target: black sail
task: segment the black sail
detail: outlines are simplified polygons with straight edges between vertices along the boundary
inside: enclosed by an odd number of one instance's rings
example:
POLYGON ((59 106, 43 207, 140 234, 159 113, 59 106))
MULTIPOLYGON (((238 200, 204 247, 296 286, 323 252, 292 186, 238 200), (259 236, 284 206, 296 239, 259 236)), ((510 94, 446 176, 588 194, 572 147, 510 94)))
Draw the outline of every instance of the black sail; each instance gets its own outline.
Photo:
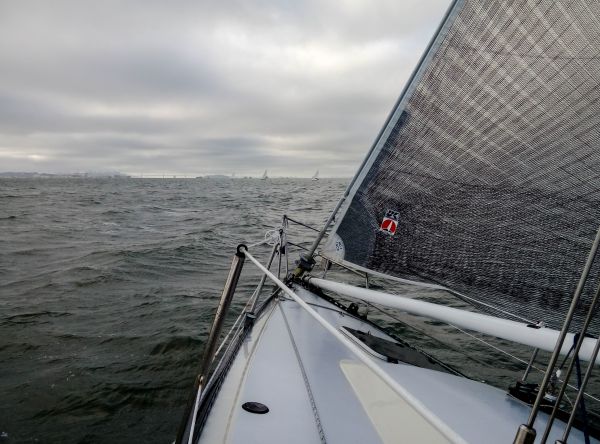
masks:
MULTIPOLYGON (((559 327, 570 303, 600 221, 600 2, 586 0, 528 1, 459 0, 455 2, 427 52, 402 95, 367 164, 361 173, 329 238, 328 250, 337 250, 345 263, 397 277, 442 285, 454 291, 534 321, 544 321, 548 326, 559 327)), ((572 329, 579 325, 597 284, 599 267, 594 265, 572 329)), ((592 330, 600 333, 600 322, 595 318, 592 330)))

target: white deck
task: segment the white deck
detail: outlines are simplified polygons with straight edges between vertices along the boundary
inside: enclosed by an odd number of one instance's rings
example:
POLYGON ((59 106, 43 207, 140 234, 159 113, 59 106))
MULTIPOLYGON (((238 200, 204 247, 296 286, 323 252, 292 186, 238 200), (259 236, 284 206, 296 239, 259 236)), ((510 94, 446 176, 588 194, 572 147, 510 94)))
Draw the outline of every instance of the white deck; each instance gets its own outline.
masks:
MULTIPOLYGON (((274 303, 257 321, 251 334, 246 340, 232 366, 209 416, 201 437, 201 443, 344 443, 440 443, 449 441, 356 358, 351 352, 321 326, 295 302, 286 300, 274 303), (247 401, 261 402, 269 407, 269 413, 261 415, 244 411, 240 406, 247 401)), ((503 391, 477 382, 447 374, 403 364, 394 364, 372 358, 430 411, 458 434, 466 443, 512 443, 518 426, 527 420, 529 407, 510 397, 503 391)), ((387 338, 384 333, 374 330, 371 325, 338 312, 337 308, 307 291, 296 286, 297 293, 306 301, 323 307, 312 306, 335 327, 345 326, 387 338)), ((556 420, 549 442, 553 442, 560 437, 564 424, 556 420)), ((582 433, 573 429, 568 443, 576 444, 584 442, 582 433)), ((536 426, 540 435, 545 425, 546 415, 540 413, 536 426)))

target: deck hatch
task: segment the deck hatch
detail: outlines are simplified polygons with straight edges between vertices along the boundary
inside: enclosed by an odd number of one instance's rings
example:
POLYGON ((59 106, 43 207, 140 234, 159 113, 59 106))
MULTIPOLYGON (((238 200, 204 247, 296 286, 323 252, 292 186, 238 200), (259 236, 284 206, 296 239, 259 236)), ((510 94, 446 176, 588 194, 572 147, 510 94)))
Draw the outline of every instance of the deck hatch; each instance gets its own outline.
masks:
POLYGON ((416 350, 401 343, 372 335, 368 332, 358 330, 342 325, 341 329, 345 334, 356 342, 367 351, 374 356, 392 363, 403 363, 413 365, 421 368, 425 368, 444 372, 448 372, 446 368, 416 350))

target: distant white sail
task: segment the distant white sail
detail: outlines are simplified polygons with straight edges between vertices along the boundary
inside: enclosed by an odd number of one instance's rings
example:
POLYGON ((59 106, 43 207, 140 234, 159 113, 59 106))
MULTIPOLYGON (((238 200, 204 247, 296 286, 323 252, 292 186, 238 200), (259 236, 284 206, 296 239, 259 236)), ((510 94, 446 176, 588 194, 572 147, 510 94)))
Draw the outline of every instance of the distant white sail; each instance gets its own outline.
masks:
POLYGON ((265 170, 261 178, 261 180, 265 180, 268 179, 267 170, 265 170))
POLYGON ((312 180, 315 181, 319 180, 318 176, 319 174, 319 170, 317 170, 314 175, 313 174, 312 180))

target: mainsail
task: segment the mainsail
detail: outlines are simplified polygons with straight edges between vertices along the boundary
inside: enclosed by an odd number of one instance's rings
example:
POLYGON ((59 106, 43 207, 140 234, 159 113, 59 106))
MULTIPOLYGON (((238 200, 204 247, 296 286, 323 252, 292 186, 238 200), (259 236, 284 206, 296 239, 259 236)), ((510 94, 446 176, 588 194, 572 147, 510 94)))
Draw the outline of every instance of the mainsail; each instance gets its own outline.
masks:
MULTIPOLYGON (((531 1, 459 0, 454 3, 387 122, 338 217, 325 250, 347 264, 404 279, 439 284, 455 292, 558 329, 572 297, 600 221, 600 2, 581 0, 531 1)), ((584 292, 581 310, 570 330, 580 324, 582 313, 597 285, 599 268, 596 262, 584 292)), ((591 331, 600 333, 600 323, 596 316, 591 331)))

